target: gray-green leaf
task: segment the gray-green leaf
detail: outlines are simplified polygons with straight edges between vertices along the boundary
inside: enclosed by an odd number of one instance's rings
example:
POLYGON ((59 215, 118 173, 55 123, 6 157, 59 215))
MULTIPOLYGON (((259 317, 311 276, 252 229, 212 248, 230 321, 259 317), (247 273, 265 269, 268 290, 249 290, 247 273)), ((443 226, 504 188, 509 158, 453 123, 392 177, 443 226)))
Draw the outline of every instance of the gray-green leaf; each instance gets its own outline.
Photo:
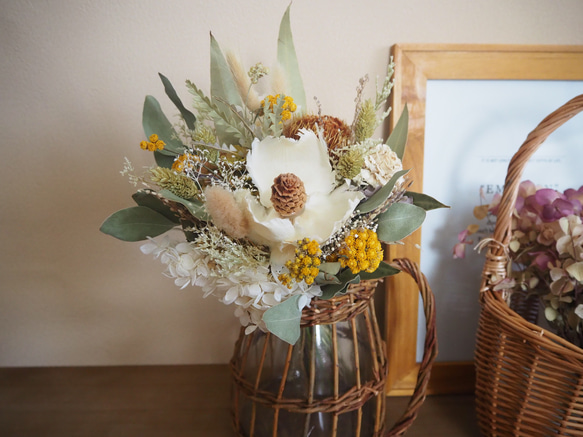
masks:
POLYGON ((155 237, 168 231, 176 226, 174 222, 148 207, 142 206, 138 206, 128 208, 118 211, 107 218, 100 228, 100 231, 107 234, 124 241, 139 241, 144 240, 148 237, 155 237))
POLYGON ((153 134, 157 134, 159 138, 166 143, 165 148, 159 152, 165 155, 177 155, 182 154, 185 149, 184 145, 177 139, 177 136, 171 124, 162 111, 159 102, 152 96, 148 95, 145 99, 143 110, 142 119, 143 128, 146 136, 148 138, 153 134))
POLYGON ((322 286, 321 288, 323 292, 321 299, 329 299, 334 297, 339 294, 346 292, 349 284, 354 283, 356 284, 360 282, 360 276, 352 273, 350 269, 346 269, 337 276, 339 282, 334 284, 330 284, 322 286))
POLYGON ((268 330, 275 335, 284 341, 292 345, 296 343, 300 335, 300 324, 302 311, 299 309, 298 302, 301 296, 296 295, 275 306, 270 308, 264 313, 262 318, 268 330))
POLYGON ((179 110, 187 126, 190 130, 194 130, 195 126, 196 118, 194 114, 185 107, 168 78, 160 73, 159 72, 159 76, 163 83, 165 90, 166 94, 179 110))
POLYGON ((405 194, 408 197, 412 198, 413 204, 422 208, 426 211, 442 208, 450 208, 450 207, 440 202, 434 198, 423 193, 420 193, 407 191, 405 194))
POLYGON ((360 272, 359 274, 362 280, 370 280, 382 278, 396 274, 401 271, 391 266, 387 262, 381 261, 378 268, 374 272, 370 273, 366 272, 360 272))
POLYGON ((167 205, 163 203, 161 199, 155 195, 151 193, 146 191, 140 190, 132 195, 133 200, 135 201, 137 205, 147 207, 157 212, 177 224, 179 224, 179 220, 176 216, 167 205))
MULTIPOLYGON (((211 97, 214 103, 221 107, 221 104, 215 99, 219 98, 232 104, 242 106, 242 101, 229 66, 224 56, 218 43, 212 34, 210 36, 211 40, 210 49, 211 57, 210 61, 211 69, 211 97)), ((228 108, 224 107, 222 111, 229 112, 228 108)))
POLYGON ((319 266, 319 270, 322 272, 332 275, 336 275, 340 270, 341 266, 339 262, 324 262, 319 266))
POLYGON ((154 156, 156 164, 160 167, 167 168, 172 168, 173 165, 175 161, 175 159, 177 155, 175 154, 166 154, 162 153, 159 151, 154 151, 154 156))
POLYGON ((389 243, 399 241, 409 235, 421 226, 426 216, 425 210, 415 205, 404 203, 395 203, 378 217, 378 224, 377 233, 379 240, 389 243))
POLYGON ((187 207, 191 214, 199 220, 206 221, 210 220, 210 217, 206 211, 204 205, 201 201, 197 200, 187 200, 180 197, 169 191, 169 190, 164 189, 159 191, 159 194, 163 197, 167 199, 181 204, 187 207))
POLYGON ((389 137, 386 144, 396 153, 398 157, 402 160, 405 151, 405 147, 407 142, 408 130, 408 118, 409 120, 407 104, 403 110, 403 111, 389 137))
POLYGON ((360 204, 357 208, 360 214, 365 214, 370 212, 374 210, 383 204, 391 193, 397 180, 409 172, 409 170, 402 170, 397 172, 396 172, 386 184, 369 198, 360 204))
POLYGON ((290 17, 290 5, 287 9, 281 21, 280 26, 278 40, 278 47, 277 58, 279 63, 288 76, 287 78, 289 83, 291 96, 296 104, 300 107, 302 112, 306 112, 307 109, 306 102, 305 92, 300 72, 291 30, 290 17))

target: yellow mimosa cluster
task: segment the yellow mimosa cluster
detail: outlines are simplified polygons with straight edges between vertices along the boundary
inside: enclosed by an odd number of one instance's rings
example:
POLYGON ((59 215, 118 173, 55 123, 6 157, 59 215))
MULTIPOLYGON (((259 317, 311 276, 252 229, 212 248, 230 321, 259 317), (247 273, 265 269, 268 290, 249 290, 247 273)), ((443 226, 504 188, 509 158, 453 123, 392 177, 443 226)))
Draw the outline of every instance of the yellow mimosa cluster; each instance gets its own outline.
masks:
MULTIPOLYGON (((296 111, 297 106, 294 102, 292 97, 288 96, 284 96, 284 104, 282 105, 282 109, 281 118, 283 122, 291 118, 291 113, 296 111)), ((273 106, 277 104, 277 101, 281 94, 274 95, 269 95, 265 98, 269 103, 269 108, 273 110, 273 106)), ((261 106, 264 106, 265 100, 261 101, 261 106)))
POLYGON ((141 141, 140 143, 140 147, 144 150, 152 151, 161 150, 164 148, 165 144, 158 136, 157 134, 153 134, 149 137, 149 141, 141 141))
POLYGON ((376 233, 369 229, 353 229, 345 239, 343 244, 339 250, 330 256, 330 261, 339 261, 342 268, 348 267, 354 275, 362 271, 373 273, 378 267, 383 258, 383 249, 376 233))
POLYGON ((303 280, 307 285, 312 285, 319 272, 319 267, 321 263, 321 256, 322 252, 319 245, 316 241, 306 238, 298 242, 298 247, 296 250, 294 259, 287 261, 285 265, 289 269, 289 274, 285 273, 280 274, 278 278, 282 284, 290 288, 292 281, 299 282, 303 280))

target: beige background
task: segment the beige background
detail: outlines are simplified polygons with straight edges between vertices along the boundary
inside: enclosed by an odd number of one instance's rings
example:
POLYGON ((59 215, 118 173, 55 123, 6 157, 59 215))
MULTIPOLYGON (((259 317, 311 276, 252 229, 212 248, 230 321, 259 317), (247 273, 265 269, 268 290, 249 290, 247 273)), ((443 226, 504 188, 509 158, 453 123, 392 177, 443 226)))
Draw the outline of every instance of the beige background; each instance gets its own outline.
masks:
MULTIPOLYGON (((161 263, 141 254, 138 243, 123 243, 97 232, 106 215, 131 204, 133 189, 119 173, 126 155, 137 168, 153 163, 149 154, 140 150, 142 105, 145 94, 154 94, 173 115, 157 75, 160 71, 170 78, 185 101, 189 100, 182 81, 191 79, 208 92, 209 80, 209 31, 213 32, 222 47, 237 50, 247 66, 262 60, 267 66, 274 62, 279 21, 289 1, 261 0, 232 1, 156 0, 0 0, 0 124, 2 167, 0 179, 0 366, 226 363, 239 327, 232 308, 202 297, 198 289, 179 290, 162 273, 161 263)), ((390 47, 393 43, 462 43, 583 44, 583 0, 418 0, 382 1, 294 0, 292 7, 292 28, 308 98, 318 96, 324 111, 351 120, 356 83, 363 74, 383 75, 390 47)))

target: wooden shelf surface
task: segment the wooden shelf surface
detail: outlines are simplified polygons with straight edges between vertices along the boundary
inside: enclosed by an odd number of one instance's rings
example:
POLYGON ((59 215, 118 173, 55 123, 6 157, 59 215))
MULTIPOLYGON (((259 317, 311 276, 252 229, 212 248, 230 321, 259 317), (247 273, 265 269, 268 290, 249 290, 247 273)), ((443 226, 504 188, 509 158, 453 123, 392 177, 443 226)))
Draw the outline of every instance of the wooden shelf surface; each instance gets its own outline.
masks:
MULTIPOLYGON (((4 437, 182 437, 233 437, 230 412, 230 378, 228 365, 193 365, 185 366, 59 367, 55 368, 0 368, 0 435, 4 437)), ((437 395, 428 397, 407 436, 462 437, 479 435, 475 419, 473 395, 437 395)), ((387 402, 387 424, 393 424, 409 402, 407 397, 388 397, 387 402)))

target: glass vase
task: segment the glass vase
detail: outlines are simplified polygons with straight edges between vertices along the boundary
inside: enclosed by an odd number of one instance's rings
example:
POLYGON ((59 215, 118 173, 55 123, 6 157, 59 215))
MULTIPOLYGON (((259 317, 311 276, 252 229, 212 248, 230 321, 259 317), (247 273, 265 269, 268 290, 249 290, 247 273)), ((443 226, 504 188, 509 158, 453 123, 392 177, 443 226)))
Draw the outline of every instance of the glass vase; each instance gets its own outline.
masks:
POLYGON ((385 406, 384 386, 386 378, 386 362, 384 348, 374 310, 372 295, 376 284, 364 282, 343 296, 329 300, 314 300, 308 310, 303 310, 301 335, 295 345, 290 345, 272 334, 258 330, 246 336, 242 330, 236 345, 231 365, 233 380, 233 414, 234 426, 238 436, 250 437, 381 437, 384 428, 385 406))

